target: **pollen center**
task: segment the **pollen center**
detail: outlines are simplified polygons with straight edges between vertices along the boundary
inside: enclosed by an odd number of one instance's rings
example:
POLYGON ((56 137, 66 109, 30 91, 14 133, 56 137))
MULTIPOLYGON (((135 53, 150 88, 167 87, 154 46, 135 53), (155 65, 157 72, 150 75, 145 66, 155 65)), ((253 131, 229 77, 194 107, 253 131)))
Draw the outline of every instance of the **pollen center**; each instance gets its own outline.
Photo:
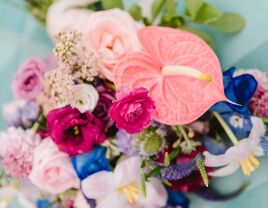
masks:
POLYGON ((126 185, 122 186, 117 189, 118 192, 121 193, 125 194, 128 200, 128 202, 132 204, 135 203, 140 192, 140 189, 138 184, 134 182, 132 183, 130 183, 126 185))

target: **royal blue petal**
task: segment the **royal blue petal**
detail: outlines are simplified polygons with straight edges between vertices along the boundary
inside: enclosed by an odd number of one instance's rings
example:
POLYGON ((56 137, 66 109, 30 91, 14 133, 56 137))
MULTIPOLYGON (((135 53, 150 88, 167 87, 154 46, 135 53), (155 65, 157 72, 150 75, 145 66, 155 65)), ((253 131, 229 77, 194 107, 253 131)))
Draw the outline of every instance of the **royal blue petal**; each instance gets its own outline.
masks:
POLYGON ((81 180, 85 179, 85 178, 94 173, 105 170, 106 171, 111 171, 111 167, 108 160, 107 160, 105 156, 106 152, 106 148, 99 146, 95 146, 93 150, 86 154, 83 154, 71 157, 71 162, 77 174, 80 179, 81 180))
POLYGON ((180 192, 174 191, 169 190, 171 189, 167 189, 168 197, 168 205, 173 206, 179 206, 183 208, 188 208, 189 206, 189 200, 185 195, 180 192))
POLYGON ((223 141, 219 142, 212 138, 204 135, 200 137, 199 137, 203 145, 204 145, 208 152, 209 152, 214 155, 217 155, 224 154, 227 149, 227 146, 222 142, 223 141))
POLYGON ((50 208, 53 206, 51 205, 50 207, 50 202, 46 199, 38 199, 36 202, 36 207, 39 208, 50 208))

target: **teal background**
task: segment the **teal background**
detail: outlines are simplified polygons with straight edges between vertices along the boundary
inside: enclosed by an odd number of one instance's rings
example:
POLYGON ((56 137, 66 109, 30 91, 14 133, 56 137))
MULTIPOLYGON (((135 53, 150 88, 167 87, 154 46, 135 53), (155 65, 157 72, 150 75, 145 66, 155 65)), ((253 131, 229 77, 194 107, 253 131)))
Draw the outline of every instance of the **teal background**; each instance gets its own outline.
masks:
MULTIPOLYGON (((225 34, 209 28, 205 28, 213 37, 215 41, 216 51, 221 61, 223 69, 235 65, 242 68, 258 68, 268 72, 268 0, 226 0, 216 1, 210 0, 208 1, 217 6, 223 11, 228 11, 237 12, 247 18, 247 25, 245 30, 238 34, 225 34)), ((33 56, 41 57, 45 57, 51 52, 52 44, 46 33, 45 29, 38 24, 31 16, 21 9, 13 5, 7 0, 0 0, 0 105, 8 101, 12 100, 12 94, 10 88, 10 84, 12 76, 18 66, 26 59, 33 56)), ((231 176, 214 180, 213 185, 220 191, 227 193, 239 187, 245 179, 250 181, 250 186, 245 192, 235 199, 223 202, 208 202, 191 195, 192 203, 191 208, 264 208, 268 208, 268 162, 267 158, 263 158, 261 162, 260 168, 249 177, 243 176, 240 171, 231 176)), ((0 120, 0 127, 3 127, 2 114, 0 120)), ((136 0, 127 0, 128 4, 136 0)))

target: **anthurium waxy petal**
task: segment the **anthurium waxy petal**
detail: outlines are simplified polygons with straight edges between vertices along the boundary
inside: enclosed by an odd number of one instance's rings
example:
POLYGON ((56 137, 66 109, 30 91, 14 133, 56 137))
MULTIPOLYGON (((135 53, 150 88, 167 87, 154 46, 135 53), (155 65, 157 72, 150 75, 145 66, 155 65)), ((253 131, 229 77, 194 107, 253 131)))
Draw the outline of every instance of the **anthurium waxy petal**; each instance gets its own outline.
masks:
POLYGON ((144 87, 149 90, 149 94, 156 104, 156 110, 154 114, 154 119, 165 124, 175 125, 186 124, 195 120, 208 110, 214 104, 220 101, 227 100, 224 93, 221 68, 217 57, 213 51, 204 41, 194 34, 176 29, 152 26, 141 29, 138 33, 139 39, 144 51, 128 55, 121 59, 114 70, 114 80, 117 88, 126 87, 132 89, 140 87, 144 87), (172 67, 173 65, 175 69, 168 69, 173 73, 166 73, 166 67, 172 67), (191 72, 183 73, 183 71, 188 68, 191 72), (176 76, 176 69, 180 70, 176 76))

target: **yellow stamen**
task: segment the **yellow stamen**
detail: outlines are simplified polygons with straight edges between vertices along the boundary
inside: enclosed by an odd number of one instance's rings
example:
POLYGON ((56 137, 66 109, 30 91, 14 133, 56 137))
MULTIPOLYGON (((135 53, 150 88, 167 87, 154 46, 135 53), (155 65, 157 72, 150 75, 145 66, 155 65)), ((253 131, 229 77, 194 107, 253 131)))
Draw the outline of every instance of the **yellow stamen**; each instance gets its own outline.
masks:
POLYGON ((245 159, 240 162, 241 164, 242 170, 245 176, 246 175, 250 175, 252 171, 253 172, 257 167, 258 169, 259 163, 259 161, 252 155, 249 156, 245 159))
POLYGON ((72 129, 74 130, 74 135, 79 135, 80 132, 78 126, 76 126, 72 129))
POLYGON ((136 202, 137 199, 140 192, 140 189, 138 184, 134 182, 132 183, 130 183, 126 185, 120 187, 116 190, 120 193, 124 193, 126 196, 129 202, 130 203, 132 204, 136 202))
POLYGON ((172 65, 170 66, 164 66, 162 69, 162 75, 169 76, 175 76, 179 75, 188 76, 201 80, 208 82, 210 82, 212 81, 212 77, 209 75, 205 73, 191 67, 178 65, 172 65))

